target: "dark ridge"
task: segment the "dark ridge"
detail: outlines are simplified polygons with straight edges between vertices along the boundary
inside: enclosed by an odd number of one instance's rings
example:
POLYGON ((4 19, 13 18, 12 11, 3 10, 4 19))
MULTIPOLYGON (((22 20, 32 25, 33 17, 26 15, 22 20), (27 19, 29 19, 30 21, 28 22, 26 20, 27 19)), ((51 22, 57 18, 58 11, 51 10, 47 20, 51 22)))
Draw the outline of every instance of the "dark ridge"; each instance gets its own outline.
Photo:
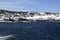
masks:
POLYGON ((0 9, 0 13, 8 12, 9 13, 27 13, 29 12, 18 11, 14 11, 6 10, 0 9))

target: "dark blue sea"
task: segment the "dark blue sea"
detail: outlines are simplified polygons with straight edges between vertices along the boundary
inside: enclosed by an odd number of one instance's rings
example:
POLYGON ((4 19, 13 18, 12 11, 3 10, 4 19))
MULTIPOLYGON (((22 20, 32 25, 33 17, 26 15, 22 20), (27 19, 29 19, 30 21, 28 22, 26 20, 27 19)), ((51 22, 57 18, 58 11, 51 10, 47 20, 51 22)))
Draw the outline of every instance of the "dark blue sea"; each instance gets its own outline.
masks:
POLYGON ((60 22, 24 22, 26 23, 22 22, 0 22, 0 36, 13 35, 15 36, 8 39, 6 40, 60 40, 60 22))

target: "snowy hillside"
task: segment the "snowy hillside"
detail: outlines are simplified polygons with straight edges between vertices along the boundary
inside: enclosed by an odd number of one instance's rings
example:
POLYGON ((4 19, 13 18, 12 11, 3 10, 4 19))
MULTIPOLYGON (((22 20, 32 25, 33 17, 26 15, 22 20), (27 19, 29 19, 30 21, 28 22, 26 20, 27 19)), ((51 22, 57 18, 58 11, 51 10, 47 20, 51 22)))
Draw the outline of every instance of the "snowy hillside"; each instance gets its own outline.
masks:
POLYGON ((20 22, 18 21, 22 22, 26 22, 37 21, 37 20, 39 21, 43 20, 42 21, 46 20, 47 21, 60 21, 60 13, 56 13, 44 12, 27 12, 19 11, 21 12, 13 11, 1 10, 0 11, 0 21, 3 22, 10 21, 14 21, 18 22, 16 21, 20 22))

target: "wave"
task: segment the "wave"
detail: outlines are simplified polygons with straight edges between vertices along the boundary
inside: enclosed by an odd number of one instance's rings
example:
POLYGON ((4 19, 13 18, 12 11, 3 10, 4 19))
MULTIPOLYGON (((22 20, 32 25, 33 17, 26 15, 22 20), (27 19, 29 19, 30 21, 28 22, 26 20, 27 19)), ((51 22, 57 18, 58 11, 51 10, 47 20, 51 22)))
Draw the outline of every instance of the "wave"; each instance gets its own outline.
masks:
POLYGON ((12 35, 8 35, 6 36, 0 36, 0 40, 5 40, 15 36, 12 35))

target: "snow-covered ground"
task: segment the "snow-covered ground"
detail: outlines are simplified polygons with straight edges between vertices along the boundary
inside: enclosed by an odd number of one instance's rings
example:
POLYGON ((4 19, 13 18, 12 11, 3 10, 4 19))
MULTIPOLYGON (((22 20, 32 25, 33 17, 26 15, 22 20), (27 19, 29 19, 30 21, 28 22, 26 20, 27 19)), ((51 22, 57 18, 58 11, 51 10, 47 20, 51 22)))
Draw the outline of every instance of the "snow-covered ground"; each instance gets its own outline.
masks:
POLYGON ((14 12, 16 13, 11 12, 11 13, 4 11, 2 14, 0 11, 0 21, 9 21, 9 19, 11 19, 16 21, 20 20, 18 21, 23 21, 18 19, 21 19, 19 18, 25 19, 29 21, 30 20, 34 20, 32 21, 36 20, 34 21, 39 20, 59 20, 60 22, 60 14, 58 13, 52 13, 46 12, 48 13, 44 12, 14 12))
POLYGON ((42 15, 35 15, 32 17, 28 16, 30 17, 26 17, 26 19, 37 20, 50 20, 50 19, 54 20, 52 19, 56 20, 60 20, 60 14, 57 16, 56 17, 57 13, 56 15, 52 14, 50 15, 49 13, 48 16, 45 12, 44 14, 40 13, 42 15))

